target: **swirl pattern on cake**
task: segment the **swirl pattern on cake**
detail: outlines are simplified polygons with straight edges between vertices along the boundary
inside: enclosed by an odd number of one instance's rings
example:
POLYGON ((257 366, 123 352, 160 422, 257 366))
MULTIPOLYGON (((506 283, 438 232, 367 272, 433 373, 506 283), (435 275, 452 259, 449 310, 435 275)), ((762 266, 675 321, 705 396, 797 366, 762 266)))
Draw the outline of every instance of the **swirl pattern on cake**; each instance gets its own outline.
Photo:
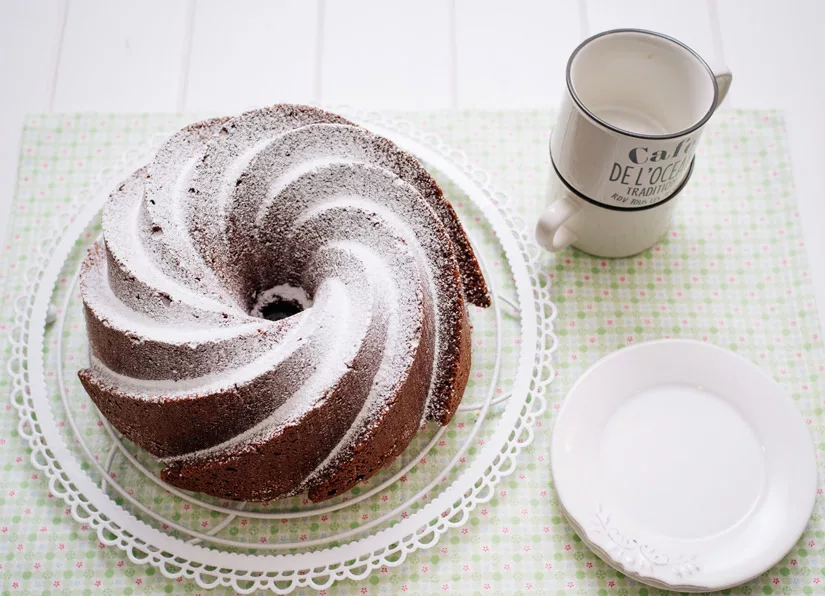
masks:
POLYGON ((103 239, 90 250, 81 270, 81 286, 91 350, 91 365, 78 376, 102 414, 124 435, 163 461, 162 478, 175 486, 224 498, 264 501, 305 492, 316 502, 340 494, 395 460, 427 419, 447 425, 457 408, 469 375, 471 346, 466 302, 488 307, 488 290, 466 235, 438 185, 417 160, 387 140, 330 113, 305 106, 279 105, 227 119, 206 120, 181 129, 160 148, 153 160, 115 188, 103 210, 103 239))

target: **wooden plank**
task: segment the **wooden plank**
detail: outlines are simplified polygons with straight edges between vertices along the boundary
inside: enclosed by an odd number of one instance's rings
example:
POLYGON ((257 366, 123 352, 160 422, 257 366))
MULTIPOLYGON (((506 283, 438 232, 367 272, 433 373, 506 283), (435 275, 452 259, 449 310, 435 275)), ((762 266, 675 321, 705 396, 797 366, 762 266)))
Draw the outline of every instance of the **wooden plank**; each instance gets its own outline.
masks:
POLYGON ((26 0, 12 0, 3 3, 0 21, 0 77, 3 89, 3 108, 0 112, 0 239, 5 239, 5 232, 15 185, 20 141, 24 115, 28 112, 48 111, 52 92, 55 69, 59 51, 63 17, 65 13, 65 2, 61 0, 34 2, 26 0))
POLYGON ((822 34, 822 24, 825 20, 825 3, 814 0, 778 4, 765 0, 726 0, 717 4, 724 51, 734 75, 731 97, 732 105, 739 107, 779 108, 784 111, 789 133, 796 195, 808 253, 812 279, 818 300, 821 325, 825 328, 825 238, 821 232, 825 225, 825 167, 825 112, 825 80, 822 76, 822 59, 825 54, 825 39, 822 34))
POLYGON ((626 27, 647 29, 667 34, 687 44, 699 53, 712 67, 719 66, 723 61, 721 56, 717 55, 717 45, 714 40, 708 1, 700 0, 675 4, 670 2, 651 2, 644 0, 627 0, 620 2, 605 0, 584 0, 586 4, 586 12, 591 35, 606 30, 626 27))
POLYGON ((440 0, 420 0, 414 3, 398 3, 379 0, 355 0, 347 2, 326 2, 322 3, 323 38, 320 99, 328 103, 347 103, 367 107, 424 109, 449 107, 451 103, 451 22, 451 3, 440 0))
POLYGON ((732 92, 736 93, 738 107, 763 107, 802 108, 806 117, 817 116, 825 99, 825 79, 821 76, 823 71, 822 60, 825 55, 825 39, 822 34, 822 24, 825 20, 825 4, 814 0, 786 3, 779 9, 775 2, 765 1, 726 0, 717 4, 724 50, 735 77, 732 92), (813 112, 807 111, 811 106, 820 106, 813 112))
POLYGON ((493 0, 456 0, 456 41, 457 107, 484 107, 507 108, 556 106, 560 100, 565 84, 565 66, 569 55, 585 36, 577 3, 549 3, 530 0, 515 0, 504 3, 493 0))
POLYGON ((176 107, 184 59, 188 7, 186 2, 170 2, 163 0, 145 0, 138 2, 123 0, 73 0, 69 6, 53 106, 55 111, 173 111, 176 107))
POLYGON ((217 111, 231 113, 279 102, 307 103, 315 100, 316 43, 318 30, 317 1, 281 0, 274 2, 266 0, 242 0, 228 5, 220 0, 199 0, 195 13, 188 81, 184 107, 188 111, 217 111))

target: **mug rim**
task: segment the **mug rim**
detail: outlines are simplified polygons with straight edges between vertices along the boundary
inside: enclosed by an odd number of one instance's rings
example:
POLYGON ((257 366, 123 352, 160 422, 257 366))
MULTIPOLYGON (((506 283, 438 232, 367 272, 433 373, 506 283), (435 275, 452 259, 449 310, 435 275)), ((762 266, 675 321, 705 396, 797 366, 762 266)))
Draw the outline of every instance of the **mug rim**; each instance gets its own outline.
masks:
POLYGON ((718 102, 719 91, 716 76, 711 68, 701 55, 685 43, 668 35, 650 30, 635 28, 618 28, 601 32, 587 38, 576 47, 568 59, 566 69, 566 83, 568 91, 578 108, 582 110, 587 117, 609 130, 625 136, 642 139, 655 140, 665 140, 678 138, 689 134, 704 126, 714 113, 718 102), (649 134, 637 133, 617 127, 600 118, 588 108, 584 104, 576 93, 572 80, 572 69, 573 61, 584 47, 597 39, 610 35, 623 33, 634 33, 656 37, 675 44, 685 50, 702 65, 710 77, 713 87, 713 98, 709 109, 701 119, 691 126, 679 132, 663 134, 649 134))
POLYGON ((618 212, 635 212, 647 210, 661 206, 675 198, 682 192, 691 178, 694 171, 696 156, 692 157, 688 170, 684 178, 676 189, 672 193, 662 200, 652 204, 635 207, 621 207, 614 205, 603 203, 595 199, 588 197, 573 187, 563 176, 558 170, 551 152, 550 157, 551 165, 559 179, 566 189, 577 197, 595 206, 618 212))

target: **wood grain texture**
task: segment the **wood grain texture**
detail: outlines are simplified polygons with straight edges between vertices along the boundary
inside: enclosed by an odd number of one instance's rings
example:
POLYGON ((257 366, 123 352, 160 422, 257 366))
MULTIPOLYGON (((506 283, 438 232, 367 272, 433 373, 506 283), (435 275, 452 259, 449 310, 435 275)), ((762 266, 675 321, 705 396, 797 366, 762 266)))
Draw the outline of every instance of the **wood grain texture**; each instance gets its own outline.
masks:
POLYGON ((570 2, 552 4, 527 0, 515 0, 505 3, 492 0, 456 0, 457 107, 513 108, 522 107, 555 107, 560 100, 565 84, 565 67, 568 56, 584 37, 577 4, 570 2))
POLYGON ((133 2, 122 0, 73 0, 69 6, 53 106, 54 111, 172 111, 176 108, 184 56, 188 8, 187 3, 182 1, 148 0, 133 2))
POLYGON ((825 57, 825 38, 821 29, 825 20, 825 2, 785 2, 779 10, 777 3, 768 1, 725 0, 717 3, 723 48, 734 77, 730 98, 732 107, 779 108, 784 111, 788 129, 797 199, 808 252, 812 279, 820 305, 820 322, 825 329, 825 238, 821 232, 825 227, 825 121, 825 81, 822 62, 825 57))
POLYGON ((47 0, 36 2, 25 0, 11 0, 0 3, 0 80, 2 84, 2 108, 0 112, 0 238, 4 238, 9 208, 14 190, 23 121, 25 113, 49 110, 53 88, 55 69, 59 51, 65 4, 63 0, 47 0))
POLYGON ((316 1, 282 0, 242 0, 231 4, 218 0, 199 0, 195 12, 192 39, 190 66, 183 107, 187 111, 217 111, 229 113, 280 102, 308 103, 316 99, 315 83, 317 63, 318 6, 316 1))
POLYGON ((386 2, 381 0, 355 0, 347 2, 331 1, 322 2, 323 20, 323 51, 321 61, 321 78, 320 99, 329 103, 350 103, 365 107, 426 109, 450 107, 451 103, 451 4, 442 0, 423 0, 413 3, 386 2))
POLYGON ((670 2, 652 2, 645 0, 625 0, 621 2, 606 0, 583 0, 586 4, 587 18, 591 34, 610 29, 627 27, 653 30, 672 36, 687 44, 695 50, 713 66, 718 66, 723 60, 722 56, 717 55, 717 45, 714 41, 708 0, 697 0, 690 2, 681 2, 676 5, 670 2))

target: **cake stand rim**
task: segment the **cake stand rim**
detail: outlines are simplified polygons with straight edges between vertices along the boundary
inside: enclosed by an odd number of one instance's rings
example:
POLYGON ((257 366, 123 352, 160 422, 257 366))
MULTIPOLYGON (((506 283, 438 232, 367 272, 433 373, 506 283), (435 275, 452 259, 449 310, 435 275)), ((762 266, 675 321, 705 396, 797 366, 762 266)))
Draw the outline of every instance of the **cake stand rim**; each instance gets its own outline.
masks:
MULTIPOLYGON (((187 556, 204 565, 215 565, 219 570, 230 567, 227 563, 238 561, 237 571, 247 574, 251 572, 295 572, 299 570, 326 567, 353 559, 353 545, 361 545, 359 552, 369 554, 398 542, 437 521, 450 504, 458 500, 464 502, 467 489, 485 477, 484 471, 495 458, 481 457, 485 452, 492 453, 502 448, 520 417, 515 406, 523 406, 529 394, 530 374, 543 364, 536 358, 538 334, 534 325, 525 325, 524 321, 536 316, 540 308, 539 299, 529 295, 536 289, 527 266, 530 257, 514 240, 518 232, 512 223, 507 221, 490 198, 494 194, 465 170, 466 182, 477 187, 478 195, 489 200, 485 208, 464 185, 458 184, 479 208, 498 235, 516 279, 516 288, 522 309, 521 324, 522 345, 526 351, 520 353, 516 385, 513 390, 514 397, 523 391, 524 397, 521 401, 514 399, 508 404, 505 414, 508 424, 501 424, 494 436, 472 463, 462 471, 458 478, 430 503, 398 524, 378 531, 358 540, 349 541, 339 546, 325 548, 302 553, 252 554, 226 552, 215 549, 208 549, 170 536, 137 519, 114 503, 105 492, 99 491, 105 505, 101 509, 96 500, 95 506, 112 520, 126 515, 128 523, 118 525, 132 534, 131 539, 142 538, 144 534, 153 540, 144 540, 142 545, 130 544, 130 540, 114 542, 120 547, 130 552, 130 560, 141 563, 150 562, 161 568, 165 575, 172 576, 162 568, 165 562, 157 553, 169 549, 157 546, 155 541, 183 548, 178 556, 187 556), (133 558, 130 546, 158 552, 148 553, 146 559, 133 558), (498 228, 506 229, 513 237, 503 236, 498 228), (515 262, 513 254, 518 254, 523 260, 515 262), (491 213, 497 214, 500 219, 490 218, 491 213), (533 361, 529 361, 528 355, 533 355, 533 361), (342 555, 331 559, 333 554, 342 555), (112 507, 105 506, 108 501, 112 507)), ((51 259, 41 273, 33 306, 28 313, 28 354, 38 354, 37 358, 27 358, 31 395, 36 406, 41 401, 46 402, 46 394, 42 353, 47 311, 53 291, 51 281, 55 281, 66 259, 51 259)), ((48 437, 57 441, 45 441, 41 447, 35 436, 25 433, 33 447, 32 459, 36 466, 43 468, 43 463, 36 458, 41 448, 50 449, 65 471, 70 471, 70 481, 85 488, 79 493, 85 496, 100 490, 80 468, 75 457, 69 451, 54 425, 48 437)), ((51 252, 55 253, 63 249, 64 258, 78 237, 70 232, 82 230, 98 212, 95 201, 86 203, 71 223, 60 232, 60 239, 51 252)), ((374 122, 375 118, 368 115, 354 117, 368 124, 372 130, 389 137, 409 150, 409 142, 420 143, 429 136, 419 133, 421 140, 406 137, 406 133, 392 128, 389 121, 374 122)), ((413 149, 413 154, 434 166, 455 181, 448 170, 461 167, 452 163, 452 157, 447 155, 439 156, 437 151, 428 157, 413 149), (447 167, 440 167, 437 161, 447 160, 447 167)), ((156 138, 135 156, 122 159, 117 168, 117 173, 128 174, 138 160, 143 161, 156 147, 156 138)), ((467 513, 478 504, 473 502, 471 509, 464 509, 462 517, 457 523, 448 525, 436 533, 434 542, 427 544, 418 543, 410 550, 403 549, 397 562, 383 562, 389 565, 401 563, 406 553, 421 547, 432 546, 449 526, 462 525, 467 519, 467 513)), ((39 425, 55 423, 48 403, 41 403, 46 409, 37 410, 39 425)), ((77 518, 77 500, 67 498, 79 496, 68 491, 63 496, 72 506, 73 515, 77 518)), ((333 581, 345 577, 358 578, 349 573, 342 575, 334 571, 326 571, 333 581)), ((114 175, 100 176, 99 187, 110 182, 114 175)), ((354 568, 365 566, 371 571, 373 561, 364 560, 354 568)), ((50 475, 50 487, 55 489, 55 482, 59 472, 50 475)), ((234 576, 237 581, 258 581, 252 577, 234 576)), ((533 398, 539 401, 539 409, 543 409, 543 396, 537 395, 533 398)), ((103 539, 101 531, 111 524, 98 525, 98 534, 103 539)), ((284 577, 271 580, 273 584, 290 580, 284 577)), ((26 408, 19 408, 23 426, 26 408)), ((297 575, 291 579, 296 580, 305 577, 297 575)), ((428 140, 441 139, 432 135, 428 140)), ((45 440, 47 435, 41 432, 41 437, 45 440)), ((306 586, 311 582, 298 582, 306 586)), ((524 441, 521 446, 525 446, 530 441, 524 441)), ((416 129, 410 127, 410 134, 416 129)))

